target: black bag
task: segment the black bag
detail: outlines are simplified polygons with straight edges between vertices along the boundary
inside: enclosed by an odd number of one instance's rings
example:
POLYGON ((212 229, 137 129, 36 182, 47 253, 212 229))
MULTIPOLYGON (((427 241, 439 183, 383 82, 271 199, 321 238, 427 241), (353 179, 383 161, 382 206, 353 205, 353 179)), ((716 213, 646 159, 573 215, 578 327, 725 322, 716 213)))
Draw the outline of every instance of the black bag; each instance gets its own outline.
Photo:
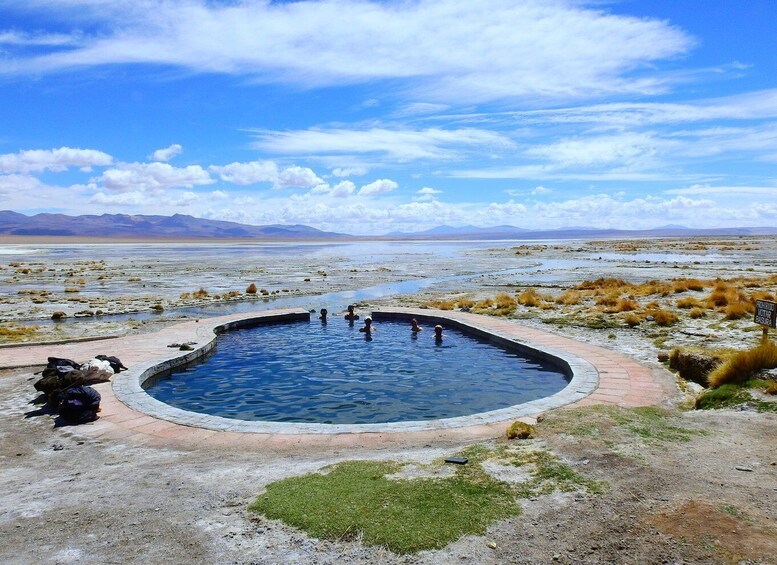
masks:
POLYGON ((65 419, 73 423, 79 424, 93 421, 98 419, 97 413, 99 409, 101 398, 100 394, 96 390, 91 387, 82 385, 67 389, 63 394, 59 409, 60 415, 65 419))
POLYGON ((65 373, 59 373, 53 369, 47 374, 48 368, 44 373, 43 377, 34 383, 34 388, 46 395, 47 400, 50 404, 55 406, 59 404, 62 398, 62 394, 69 388, 83 385, 85 381, 85 375, 79 370, 71 370, 65 373))
MULTIPOLYGON (((66 358, 48 357, 48 363, 47 368, 69 367, 73 369, 79 369, 81 365, 74 361, 66 358)), ((65 371, 59 371, 62 372, 67 372, 65 371)))

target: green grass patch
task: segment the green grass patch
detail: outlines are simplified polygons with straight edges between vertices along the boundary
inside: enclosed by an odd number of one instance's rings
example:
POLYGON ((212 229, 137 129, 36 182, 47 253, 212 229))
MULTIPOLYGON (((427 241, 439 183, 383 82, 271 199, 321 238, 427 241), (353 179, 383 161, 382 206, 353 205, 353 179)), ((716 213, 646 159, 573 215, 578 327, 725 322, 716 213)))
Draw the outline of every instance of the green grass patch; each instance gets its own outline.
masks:
MULTIPOLYGON (((556 492, 585 491, 593 494, 606 492, 607 483, 586 478, 549 452, 524 445, 508 444, 495 449, 484 445, 471 446, 458 454, 469 458, 469 464, 453 467, 453 476, 405 478, 388 477, 402 469, 402 464, 389 461, 348 461, 325 468, 323 472, 288 478, 269 484, 265 492, 250 506, 250 510, 301 529, 314 537, 333 540, 359 539, 365 544, 383 546, 397 553, 407 553, 440 548, 466 534, 483 535, 490 523, 521 513, 516 497, 528 497, 556 492), (513 484, 494 479, 481 465, 489 460, 499 464, 526 467, 529 479, 513 484)), ((426 467, 433 469, 444 465, 441 461, 426 467)))
POLYGON ((716 388, 707 390, 697 397, 695 403, 695 408, 703 410, 712 409, 730 408, 747 404, 752 404, 758 412, 777 412, 777 402, 764 401, 756 398, 744 387, 732 384, 725 384, 716 388))
POLYGON ((313 474, 285 479, 268 485, 267 492, 251 506, 251 510, 304 530, 315 537, 335 540, 361 538, 365 544, 384 546, 398 553, 409 553, 421 550, 440 548, 468 533, 483 534, 489 524, 496 520, 521 513, 511 486, 487 476, 478 465, 468 465, 453 477, 443 478, 391 479, 385 477, 400 470, 401 465, 392 462, 350 461, 330 467, 327 474, 313 474))
POLYGON ((519 497, 526 498, 550 494, 557 491, 564 492, 572 492, 583 491, 593 494, 601 494, 608 491, 609 486, 606 482, 589 479, 578 473, 570 466, 551 453, 543 450, 522 449, 503 452, 502 458, 510 464, 521 467, 530 466, 531 479, 515 486, 516 493, 519 497))
POLYGON ((624 408, 606 405, 599 405, 590 407, 555 411, 547 416, 543 421, 541 430, 599 441, 610 447, 637 439, 643 444, 662 445, 673 442, 682 442, 689 441, 695 436, 707 434, 704 430, 682 427, 680 415, 655 407, 624 408))

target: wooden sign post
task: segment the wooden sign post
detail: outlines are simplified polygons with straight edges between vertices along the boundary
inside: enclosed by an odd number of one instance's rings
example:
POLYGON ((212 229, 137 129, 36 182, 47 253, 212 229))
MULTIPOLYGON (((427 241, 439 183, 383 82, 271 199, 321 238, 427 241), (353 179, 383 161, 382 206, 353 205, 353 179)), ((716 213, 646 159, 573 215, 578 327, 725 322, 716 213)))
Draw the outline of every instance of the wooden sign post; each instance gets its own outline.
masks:
POLYGON ((761 300, 756 300, 756 308, 754 318, 754 322, 763 326, 762 342, 766 342, 768 339, 768 328, 777 328, 777 303, 771 301, 761 300))

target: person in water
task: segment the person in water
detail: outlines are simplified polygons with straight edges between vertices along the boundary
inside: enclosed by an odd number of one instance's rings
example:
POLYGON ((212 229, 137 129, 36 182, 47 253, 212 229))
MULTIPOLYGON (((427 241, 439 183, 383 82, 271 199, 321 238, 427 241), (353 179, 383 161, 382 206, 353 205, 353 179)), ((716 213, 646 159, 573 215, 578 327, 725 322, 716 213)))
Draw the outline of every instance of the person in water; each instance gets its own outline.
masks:
POLYGON ((414 335, 415 334, 423 330, 423 328, 419 326, 417 320, 412 318, 411 323, 411 331, 414 335))
POLYGON ((344 319, 351 321, 357 320, 359 319, 359 315, 354 313, 354 305, 350 304, 352 305, 348 305, 347 309, 347 313, 344 315, 344 319))
POLYGON ((364 320, 364 326, 359 329, 359 331, 368 335, 372 335, 371 334, 375 329, 373 325, 372 327, 372 319, 370 316, 366 316, 364 320))
POLYGON ((443 328, 441 325, 437 325, 434 327, 434 331, 435 343, 438 344, 442 344, 443 339, 444 335, 443 332, 443 328))
POLYGON ((320 314, 319 318, 324 325, 327 321, 328 310, 325 308, 320 309, 320 314))

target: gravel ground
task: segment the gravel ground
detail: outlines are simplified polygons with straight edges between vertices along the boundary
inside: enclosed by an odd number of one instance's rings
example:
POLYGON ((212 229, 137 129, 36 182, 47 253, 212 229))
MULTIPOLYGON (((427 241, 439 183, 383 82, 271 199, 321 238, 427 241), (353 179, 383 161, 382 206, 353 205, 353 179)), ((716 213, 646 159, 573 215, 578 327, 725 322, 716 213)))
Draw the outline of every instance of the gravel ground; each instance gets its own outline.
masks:
POLYGON ((609 483, 610 492, 600 495, 553 494, 522 502, 523 514, 494 524, 484 536, 467 536, 440 550, 405 556, 355 542, 330 542, 313 539, 281 524, 250 516, 245 509, 268 483, 287 476, 303 474, 344 459, 375 459, 427 463, 462 447, 454 445, 339 452, 311 450, 303 453, 250 452, 238 450, 178 450, 80 438, 77 428, 53 428, 52 416, 23 417, 31 410, 30 371, 10 369, 0 374, 0 486, 3 502, 0 512, 1 563, 458 563, 731 563, 775 563, 777 548, 777 460, 774 449, 777 421, 775 415, 729 410, 681 413, 682 426, 709 430, 709 435, 695 436, 688 442, 646 447, 635 437, 614 449, 561 434, 545 434, 542 442, 580 472, 609 483))

